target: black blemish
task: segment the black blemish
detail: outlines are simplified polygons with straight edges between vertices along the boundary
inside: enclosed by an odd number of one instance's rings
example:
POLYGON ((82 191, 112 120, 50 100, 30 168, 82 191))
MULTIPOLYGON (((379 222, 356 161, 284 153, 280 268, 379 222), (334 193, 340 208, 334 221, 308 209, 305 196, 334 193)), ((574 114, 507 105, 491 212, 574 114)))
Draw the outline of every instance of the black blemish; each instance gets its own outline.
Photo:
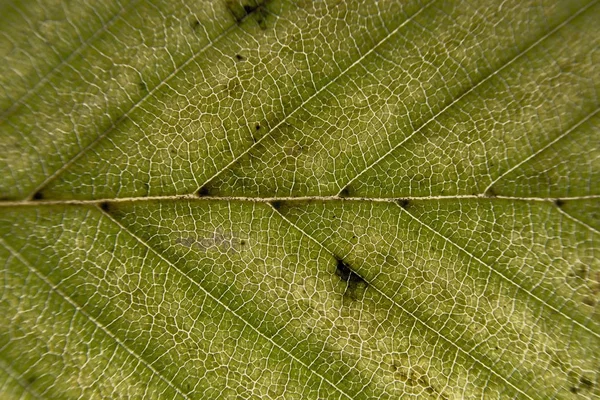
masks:
POLYGON ((244 61, 245 59, 242 55, 238 54, 236 54, 235 57, 237 61, 244 61))
POLYGON ((198 190, 197 195, 200 197, 205 197, 210 196, 210 192, 208 188, 209 187, 203 186, 198 190))
POLYGON ((190 25, 193 31, 196 31, 197 29, 200 25, 200 21, 198 19, 194 19, 191 23, 190 25))
POLYGON ((39 378, 35 375, 29 375, 26 379, 28 385, 31 385, 39 378))
POLYGON ((271 205, 275 210, 279 210, 281 208, 282 202, 280 201, 274 201, 270 202, 271 205))
POLYGON ((337 259, 336 275, 338 275, 342 280, 351 284, 351 283, 355 285, 360 283, 367 284, 360 276, 350 269, 350 268, 342 259, 337 259))
POLYGON ((563 204, 564 206, 564 201, 560 199, 556 199, 554 202, 554 203, 557 207, 562 208, 563 204))
POLYGON ((353 302, 361 298, 368 285, 366 281, 352 270, 342 259, 337 259, 336 257, 337 263, 335 274, 339 277, 342 282, 345 282, 346 287, 343 293, 343 298, 348 299, 353 302))
POLYGON ((578 393, 578 388, 574 386, 573 385, 570 389, 571 392, 575 394, 578 393))
POLYGON ((243 247, 246 243, 246 241, 245 240, 241 240, 240 243, 243 247))
POLYGON ((349 187, 345 187, 340 191, 339 196, 340 197, 346 197, 350 196, 350 191, 349 187))
POLYGON ((399 199, 398 198, 397 203, 401 208, 406 209, 408 208, 410 204, 410 200, 406 199, 399 199))
POLYGON ((104 201, 99 204, 99 205, 102 210, 107 213, 111 212, 110 211, 110 203, 106 201, 104 201))
POLYGON ((44 198, 44 196, 42 192, 40 191, 38 191, 33 195, 32 199, 35 200, 43 200, 44 198))
POLYGON ((485 197, 492 198, 494 198, 498 195, 495 192, 493 188, 488 188, 484 194, 485 197))
POLYGON ((260 124, 257 123, 255 127, 255 130, 258 131, 262 128, 261 127, 260 124))

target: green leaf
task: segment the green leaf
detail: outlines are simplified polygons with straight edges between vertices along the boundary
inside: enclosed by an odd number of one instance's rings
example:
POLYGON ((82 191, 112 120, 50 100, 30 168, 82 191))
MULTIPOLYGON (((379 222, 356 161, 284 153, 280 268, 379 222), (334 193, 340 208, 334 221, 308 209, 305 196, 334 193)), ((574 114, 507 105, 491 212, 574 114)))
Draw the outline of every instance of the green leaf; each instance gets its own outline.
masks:
POLYGON ((133 398, 438 399, 549 399, 600 398, 600 33, 598 1, 325 1, 240 0, 59 2, 0 2, 0 277, 0 396, 9 399, 133 398))

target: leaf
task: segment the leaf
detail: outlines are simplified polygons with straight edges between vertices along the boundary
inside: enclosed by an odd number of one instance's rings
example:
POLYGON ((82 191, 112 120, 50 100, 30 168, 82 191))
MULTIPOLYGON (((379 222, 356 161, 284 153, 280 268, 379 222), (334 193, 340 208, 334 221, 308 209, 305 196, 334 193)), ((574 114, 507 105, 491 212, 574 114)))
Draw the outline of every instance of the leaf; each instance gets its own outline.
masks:
POLYGON ((299 398, 549 399, 600 398, 600 256, 599 26, 600 6, 597 1, 456 2, 221 0, 39 3, 27 0, 1 3, 0 128, 0 260, 0 392, 3 398, 299 398))

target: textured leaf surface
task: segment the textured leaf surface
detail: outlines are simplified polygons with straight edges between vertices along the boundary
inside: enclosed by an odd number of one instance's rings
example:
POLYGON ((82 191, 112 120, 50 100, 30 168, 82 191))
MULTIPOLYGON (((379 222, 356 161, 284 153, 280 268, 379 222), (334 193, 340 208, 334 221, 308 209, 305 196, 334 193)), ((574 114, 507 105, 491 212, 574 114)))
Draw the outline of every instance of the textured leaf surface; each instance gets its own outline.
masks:
POLYGON ((246 398, 325 399, 417 398, 546 399, 600 398, 600 100, 600 4, 596 1, 330 1, 230 0, 95 2, 25 0, 0 2, 0 245, 0 396, 9 399, 133 398, 180 399, 246 398))

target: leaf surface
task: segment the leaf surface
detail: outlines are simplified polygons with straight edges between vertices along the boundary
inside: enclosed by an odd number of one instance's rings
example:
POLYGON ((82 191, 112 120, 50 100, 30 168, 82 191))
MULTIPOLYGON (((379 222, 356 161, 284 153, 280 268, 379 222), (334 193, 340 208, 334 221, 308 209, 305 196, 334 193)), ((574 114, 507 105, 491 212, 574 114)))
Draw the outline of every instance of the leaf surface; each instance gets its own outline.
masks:
POLYGON ((2 2, 0 50, 6 60, 0 67, 0 231, 0 392, 3 398, 287 398, 571 399, 600 397, 600 260, 599 91, 600 5, 596 1, 456 2, 219 0, 187 2, 134 2, 2 2))

